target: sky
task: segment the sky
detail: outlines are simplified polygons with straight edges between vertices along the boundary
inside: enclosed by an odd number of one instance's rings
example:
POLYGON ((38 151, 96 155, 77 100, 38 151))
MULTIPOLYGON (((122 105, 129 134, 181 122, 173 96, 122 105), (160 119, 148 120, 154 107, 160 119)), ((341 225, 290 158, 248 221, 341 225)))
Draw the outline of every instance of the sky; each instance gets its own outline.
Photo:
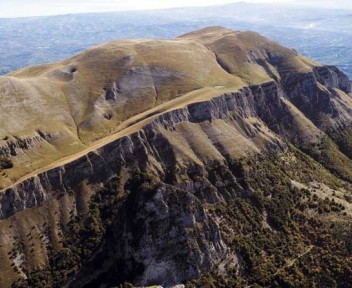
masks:
POLYGON ((298 5, 337 8, 348 8, 352 9, 352 0, 267 0, 176 0, 92 0, 10 0, 0 0, 0 16, 2 18, 35 16, 64 14, 73 13, 99 12, 112 11, 135 10, 154 9, 159 9, 175 7, 205 6, 230 3, 235 2, 255 2, 264 3, 273 2, 282 4, 287 3, 298 5))

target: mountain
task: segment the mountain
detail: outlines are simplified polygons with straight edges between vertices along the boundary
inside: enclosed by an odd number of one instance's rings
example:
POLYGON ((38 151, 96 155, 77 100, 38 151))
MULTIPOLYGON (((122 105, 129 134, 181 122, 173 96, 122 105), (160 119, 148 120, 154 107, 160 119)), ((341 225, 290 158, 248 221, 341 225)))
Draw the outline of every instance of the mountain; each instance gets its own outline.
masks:
POLYGON ((76 14, 26 18, 0 19, 0 74, 4 74, 29 65, 46 63, 65 59, 94 45, 118 39, 133 38, 174 38, 181 34, 207 26, 223 26, 235 29, 256 31, 267 37, 299 51, 308 57, 325 64, 336 65, 351 77, 352 73, 351 34, 352 29, 350 20, 351 10, 312 8, 284 4, 232 3, 232 4, 203 7, 182 8, 148 11, 131 11, 100 13, 76 14))
POLYGON ((181 284, 187 287, 347 287, 352 279, 351 258, 352 170, 352 84, 346 75, 335 66, 324 66, 254 32, 235 31, 221 27, 209 27, 171 39, 145 39, 119 40, 93 47, 64 61, 25 68, 0 77, 0 98, 2 108, 0 202, 0 287, 123 287, 161 285, 168 287, 181 284))

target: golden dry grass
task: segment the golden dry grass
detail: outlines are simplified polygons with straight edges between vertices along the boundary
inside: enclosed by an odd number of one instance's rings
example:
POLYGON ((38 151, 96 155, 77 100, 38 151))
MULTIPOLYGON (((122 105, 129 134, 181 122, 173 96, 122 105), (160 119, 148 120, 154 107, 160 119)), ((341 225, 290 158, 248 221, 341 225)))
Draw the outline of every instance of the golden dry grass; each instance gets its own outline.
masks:
POLYGON ((30 138, 38 135, 38 130, 56 136, 49 142, 43 142, 19 153, 13 160, 15 167, 0 177, 0 185, 5 188, 40 172, 69 162, 112 141, 136 131, 162 113, 196 102, 206 101, 227 91, 235 91, 244 86, 272 81, 272 77, 279 77, 278 69, 309 70, 315 65, 293 51, 252 32, 236 32, 220 27, 213 27, 188 34, 176 39, 167 40, 143 39, 116 41, 94 47, 66 60, 53 64, 39 65, 18 70, 0 78, 1 119, 0 140, 0 147, 17 138, 30 138), (268 62, 270 57, 280 57, 283 67, 275 67, 268 62), (144 117, 157 112, 153 117, 144 117), (128 127, 133 122, 139 123, 128 127))

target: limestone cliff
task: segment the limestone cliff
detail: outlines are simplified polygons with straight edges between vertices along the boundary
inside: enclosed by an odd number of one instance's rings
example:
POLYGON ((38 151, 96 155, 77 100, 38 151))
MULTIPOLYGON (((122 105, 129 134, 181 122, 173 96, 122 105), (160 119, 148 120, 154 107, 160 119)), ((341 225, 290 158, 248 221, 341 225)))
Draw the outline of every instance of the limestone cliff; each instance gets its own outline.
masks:
POLYGON ((339 242, 337 265, 348 260, 348 242, 336 228, 352 215, 349 200, 352 185, 351 160, 341 145, 340 137, 352 124, 351 81, 335 67, 319 65, 291 50, 251 32, 236 32, 220 27, 213 27, 191 33, 174 40, 139 40, 119 41, 96 47, 60 63, 23 69, 0 79, 4 107, 12 107, 8 122, 3 125, 0 156, 12 160, 13 166, 2 170, 0 201, 0 254, 4 260, 0 263, 0 287, 31 287, 111 287, 129 282, 136 286, 163 285, 167 287, 178 284, 206 286, 206 281, 229 287, 254 285, 278 287, 288 282, 291 271, 302 286, 324 281, 318 272, 308 279, 298 278, 304 266, 315 265, 339 285, 343 285, 352 274, 345 269, 335 273, 319 259, 332 257, 330 253, 339 242), (303 257, 309 253, 317 260, 313 264, 303 257), (323 239, 316 239, 317 235, 330 235, 323 239))

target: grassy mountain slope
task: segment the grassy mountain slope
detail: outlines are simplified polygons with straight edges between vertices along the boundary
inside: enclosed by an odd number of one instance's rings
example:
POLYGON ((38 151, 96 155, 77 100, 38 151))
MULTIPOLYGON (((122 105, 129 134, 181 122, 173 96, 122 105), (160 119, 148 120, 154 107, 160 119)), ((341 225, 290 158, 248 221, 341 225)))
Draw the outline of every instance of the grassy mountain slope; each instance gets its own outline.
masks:
POLYGON ((233 31, 220 27, 210 27, 170 40, 123 40, 100 45, 59 63, 25 68, 0 78, 2 100, 8 114, 3 113, 1 153, 0 236, 0 253, 4 259, 0 264, 0 286, 7 287, 112 287, 130 282, 137 286, 184 284, 188 287, 244 287, 250 285, 265 287, 318 287, 325 283, 330 287, 345 287, 352 277, 348 262, 351 256, 350 233, 345 226, 351 218, 351 156, 349 152, 350 130, 352 121, 351 84, 347 76, 334 67, 320 65, 255 33, 233 31))

